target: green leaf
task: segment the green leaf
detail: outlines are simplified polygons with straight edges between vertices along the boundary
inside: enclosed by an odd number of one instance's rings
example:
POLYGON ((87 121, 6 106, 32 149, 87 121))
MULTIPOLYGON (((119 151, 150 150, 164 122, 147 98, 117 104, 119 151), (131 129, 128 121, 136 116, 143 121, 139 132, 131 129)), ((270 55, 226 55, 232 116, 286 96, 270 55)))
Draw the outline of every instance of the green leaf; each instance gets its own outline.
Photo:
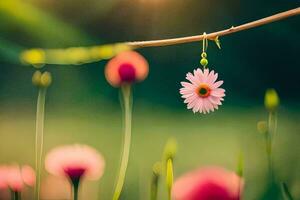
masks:
POLYGON ((215 43, 220 50, 221 48, 221 44, 219 38, 219 36, 217 36, 214 41, 215 41, 215 43))
POLYGON ((289 200, 293 200, 293 198, 286 184, 286 183, 283 182, 282 185, 282 194, 284 199, 289 200))

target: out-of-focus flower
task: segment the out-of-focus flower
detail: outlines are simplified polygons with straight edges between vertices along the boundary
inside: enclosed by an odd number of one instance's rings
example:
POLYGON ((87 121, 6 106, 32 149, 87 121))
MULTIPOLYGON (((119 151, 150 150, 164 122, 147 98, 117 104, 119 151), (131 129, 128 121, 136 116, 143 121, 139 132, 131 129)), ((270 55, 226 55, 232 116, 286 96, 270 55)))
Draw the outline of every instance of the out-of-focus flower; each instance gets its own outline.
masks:
POLYGON ((98 151, 91 147, 84 145, 74 144, 76 145, 70 145, 58 147, 50 151, 46 156, 45 165, 48 172, 54 175, 68 177, 72 181, 79 181, 81 178, 85 177, 89 179, 96 180, 100 178, 104 172, 105 162, 102 156, 98 151))
POLYGON ((8 187, 7 178, 7 167, 5 166, 0 166, 0 189, 6 189, 8 187))
POLYGON ((257 124, 257 129, 259 133, 263 134, 267 134, 268 130, 268 125, 266 121, 259 121, 257 124))
POLYGON ((28 185, 29 186, 33 186, 35 183, 35 173, 33 169, 29 166, 26 165, 21 167, 17 165, 13 165, 1 166, 0 169, 0 188, 4 188, 2 189, 9 188, 15 192, 20 192, 23 190, 24 184, 28 185))
POLYGON ((21 171, 20 167, 16 165, 13 165, 9 167, 7 171, 7 178, 8 184, 11 190, 20 192, 22 190, 23 186, 23 181, 21 173, 21 171))
POLYGON ((279 97, 275 89, 268 89, 265 94, 265 96, 264 103, 266 108, 270 111, 275 111, 279 105, 280 101, 279 97))
POLYGON ((24 165, 23 167, 22 165, 21 172, 21 173, 23 181, 26 185, 33 186, 35 183, 35 172, 32 167, 28 166, 29 165, 24 165))
POLYGON ((182 88, 180 89, 180 93, 185 100, 184 103, 187 103, 187 108, 192 109, 195 114, 197 112, 206 114, 215 109, 218 109, 218 105, 222 105, 223 98, 225 95, 225 89, 219 88, 223 83, 223 81, 216 81, 218 77, 218 73, 216 73, 207 69, 202 70, 198 68, 198 69, 194 70, 193 74, 189 72, 185 78, 191 82, 181 82, 182 88))
POLYGON ((108 62, 105 68, 105 76, 107 80, 112 86, 117 87, 118 87, 124 84, 130 84, 138 81, 142 81, 147 77, 149 70, 148 62, 147 62, 145 58, 138 53, 133 51, 126 51, 119 54, 112 59, 108 62))
POLYGON ((178 200, 210 200, 214 199, 223 200, 240 200, 240 195, 243 189, 243 180, 235 173, 219 167, 207 167, 205 168, 201 168, 195 171, 190 172, 175 181, 172 192, 173 199, 178 200))

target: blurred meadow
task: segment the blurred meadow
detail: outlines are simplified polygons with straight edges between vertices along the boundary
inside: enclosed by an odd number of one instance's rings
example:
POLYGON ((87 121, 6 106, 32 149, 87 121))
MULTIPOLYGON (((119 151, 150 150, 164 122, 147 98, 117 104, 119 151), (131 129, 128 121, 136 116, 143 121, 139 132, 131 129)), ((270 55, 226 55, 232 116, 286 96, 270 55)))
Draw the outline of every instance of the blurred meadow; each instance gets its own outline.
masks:
MULTIPOLYGON (((280 105, 278 111, 278 129, 274 145, 274 163, 275 179, 281 182, 286 182, 295 199, 300 199, 300 92, 299 75, 300 71, 299 50, 300 18, 296 16, 288 19, 220 38, 222 47, 220 51, 212 41, 209 45, 207 53, 210 64, 224 82, 226 93, 224 104, 215 112, 204 115, 187 110, 179 94, 180 82, 184 80, 186 74, 199 66, 202 42, 163 47, 156 47, 137 50, 149 61, 150 69, 148 78, 143 82, 135 85, 133 89, 133 115, 132 146, 122 199, 149 199, 152 165, 161 159, 165 144, 169 138, 175 138, 178 143, 178 150, 174 162, 174 173, 175 179, 185 172, 201 166, 219 165, 231 170, 236 171, 239 153, 243 152, 245 163, 244 175, 246 182, 243 200, 265 199, 264 194, 267 189, 267 161, 264 136, 257 131, 256 123, 269 117, 264 105, 264 91, 269 88, 276 88, 280 98, 280 105)), ((226 1, 206 0, 63 0, 0 0, 0 163, 14 163, 35 165, 35 124, 37 88, 32 85, 31 78, 35 70, 32 66, 22 64, 19 58, 21 51, 30 48, 61 48, 107 44, 126 41, 158 39, 187 36, 216 31, 251 21, 299 6, 299 0, 272 0, 260 1, 232 0, 226 1)), ((84 199, 111 199, 113 192, 119 166, 123 135, 122 130, 122 114, 119 102, 119 91, 106 82, 103 72, 106 61, 80 65, 47 65, 40 69, 51 72, 53 81, 47 92, 45 111, 44 154, 57 145, 79 143, 88 144, 100 151, 106 160, 106 167, 103 177, 98 181, 84 181, 80 196, 84 199)), ((70 198, 64 192, 58 197, 60 188, 55 184, 45 189, 42 182, 42 195, 44 190, 52 194, 54 199, 70 198)), ((159 199, 166 199, 165 180, 160 179, 159 199)), ((43 169, 42 180, 46 180, 48 173, 43 169)), ((29 199, 34 191, 30 191, 25 198, 29 199)))

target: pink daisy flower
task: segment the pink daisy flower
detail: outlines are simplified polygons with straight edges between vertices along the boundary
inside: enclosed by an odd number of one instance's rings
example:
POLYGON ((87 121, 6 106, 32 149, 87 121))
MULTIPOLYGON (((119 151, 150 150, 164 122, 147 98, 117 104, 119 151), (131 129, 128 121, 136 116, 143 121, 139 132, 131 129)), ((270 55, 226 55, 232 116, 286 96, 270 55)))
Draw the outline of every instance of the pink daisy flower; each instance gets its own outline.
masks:
POLYGON ((223 81, 216 81, 218 77, 218 73, 215 73, 214 70, 210 71, 207 68, 202 71, 199 67, 198 69, 194 70, 194 73, 187 73, 186 78, 189 82, 181 82, 182 88, 180 89, 180 93, 184 99, 184 103, 186 103, 188 109, 192 109, 194 113, 198 112, 206 114, 219 108, 217 107, 222 104, 223 98, 225 95, 225 89, 219 88, 223 83, 223 81))
POLYGON ((112 86, 117 87, 118 87, 124 84, 131 84, 135 82, 143 81, 147 76, 149 71, 149 68, 148 63, 144 57, 138 53, 133 51, 127 51, 119 54, 110 60, 107 64, 105 68, 105 76, 107 80, 112 86))
POLYGON ((85 177, 92 180, 96 180, 100 178, 104 172, 105 162, 103 157, 98 151, 91 147, 84 145, 74 144, 76 145, 70 145, 58 147, 50 151, 47 155, 45 161, 45 165, 48 172, 52 174, 57 176, 68 177, 72 181, 78 181, 82 178, 85 177))
POLYGON ((223 200, 240 200, 240 194, 242 193, 243 185, 243 179, 233 172, 219 167, 205 167, 188 173, 184 175, 175 181, 172 191, 172 196, 174 200, 210 200, 214 199, 223 200))

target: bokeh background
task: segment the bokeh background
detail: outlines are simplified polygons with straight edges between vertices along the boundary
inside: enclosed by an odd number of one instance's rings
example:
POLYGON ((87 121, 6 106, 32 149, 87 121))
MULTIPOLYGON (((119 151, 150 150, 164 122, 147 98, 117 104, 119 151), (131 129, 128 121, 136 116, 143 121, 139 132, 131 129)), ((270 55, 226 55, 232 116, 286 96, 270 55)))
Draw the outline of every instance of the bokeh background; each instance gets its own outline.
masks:
MULTIPOLYGON (((166 47, 153 47, 139 50, 150 62, 150 74, 146 81, 135 86, 134 95, 133 138, 130 161, 122 199, 148 199, 152 164, 160 159, 164 146, 169 137, 174 137, 178 142, 178 152, 175 162, 175 177, 200 166, 213 165, 220 165, 232 170, 236 169, 237 157, 242 151, 245 158, 245 173, 246 185, 244 198, 250 200, 263 198, 266 188, 267 166, 263 136, 256 132, 256 121, 268 119, 263 104, 264 91, 268 88, 276 88, 282 101, 279 110, 278 134, 275 139, 275 163, 276 179, 287 183, 296 199, 300 199, 300 124, 300 92, 299 75, 300 71, 299 50, 300 17, 294 17, 285 20, 220 38, 222 49, 218 49, 214 43, 209 43, 208 52, 209 66, 218 72, 220 78, 224 80, 224 86, 227 95, 223 106, 217 111, 208 115, 194 114, 187 109, 179 95, 180 81, 184 80, 186 73, 198 67, 202 45, 200 42, 166 47)), ((35 47, 48 48, 64 48, 74 46, 85 46, 128 41, 158 39, 193 35, 220 30, 264 17, 299 6, 299 0, 230 0, 224 1, 210 0, 27 0, 0 0, 0 163, 9 163, 14 162, 34 165, 35 118, 37 90, 31 83, 31 77, 35 69, 21 64, 19 60, 19 54, 22 50, 35 47)), ((122 116, 118 98, 119 92, 108 84, 103 75, 105 60, 97 63, 72 66, 46 65, 42 70, 50 71, 53 76, 53 83, 47 93, 45 124, 45 152, 57 145, 75 143, 83 143, 91 145, 101 151, 107 162, 105 174, 99 182, 85 182, 81 194, 84 199, 110 199, 112 195, 120 158, 120 152, 122 145, 122 116)), ((57 192, 62 188, 55 183, 52 188, 49 184, 46 190, 48 198, 65 199, 69 194, 57 192)), ((164 180, 161 180, 160 199, 166 199, 164 180)), ((48 175, 44 171, 43 177, 46 181, 48 175)))

